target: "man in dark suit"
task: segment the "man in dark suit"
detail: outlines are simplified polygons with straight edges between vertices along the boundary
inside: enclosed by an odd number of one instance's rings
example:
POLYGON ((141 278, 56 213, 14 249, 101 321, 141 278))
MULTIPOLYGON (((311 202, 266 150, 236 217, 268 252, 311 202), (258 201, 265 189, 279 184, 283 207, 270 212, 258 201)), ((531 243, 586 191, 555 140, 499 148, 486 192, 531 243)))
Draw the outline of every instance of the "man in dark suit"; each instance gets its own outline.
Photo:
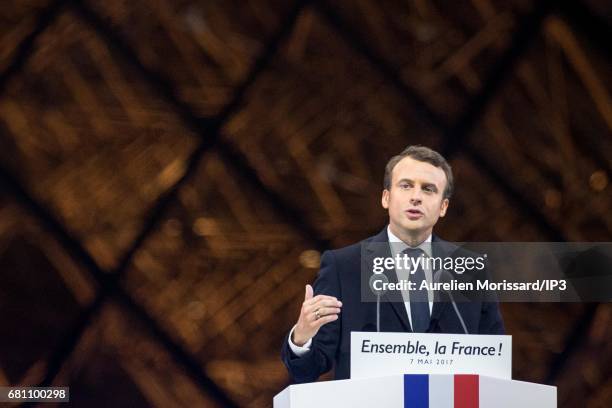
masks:
MULTIPOLYGON (((390 160, 385 168, 384 187, 381 204, 389 212, 389 224, 377 235, 359 243, 340 249, 327 251, 322 255, 320 271, 313 288, 307 284, 299 319, 283 342, 282 359, 294 383, 316 381, 320 375, 335 367, 334 379, 347 379, 350 374, 350 332, 355 331, 374 331, 376 327, 376 303, 364 302, 362 298, 362 257, 383 256, 411 253, 430 257, 451 255, 458 248, 433 235, 433 227, 446 213, 453 187, 453 179, 451 167, 440 154, 424 146, 410 146, 390 160)), ((459 314, 445 301, 435 301, 433 293, 412 292, 409 298, 389 298, 380 307, 380 330, 390 332, 423 332, 501 334, 505 332, 497 302, 477 299, 457 304, 459 314)), ((431 282, 434 278, 430 269, 422 268, 410 278, 431 282)), ((389 280, 398 282, 399 268, 389 274, 389 280)))

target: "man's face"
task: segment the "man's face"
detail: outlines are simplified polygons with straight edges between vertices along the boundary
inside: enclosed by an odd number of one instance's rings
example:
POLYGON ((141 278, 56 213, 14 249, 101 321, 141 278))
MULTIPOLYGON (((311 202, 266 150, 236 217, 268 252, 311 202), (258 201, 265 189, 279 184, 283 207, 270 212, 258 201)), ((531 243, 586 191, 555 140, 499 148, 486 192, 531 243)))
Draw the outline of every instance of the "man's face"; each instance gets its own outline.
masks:
POLYGON ((396 234, 413 236, 424 234, 429 235, 440 217, 445 215, 450 200, 443 198, 443 193, 447 183, 446 176, 443 170, 428 163, 415 160, 409 157, 405 157, 397 163, 392 172, 390 190, 384 189, 382 197, 382 206, 388 210, 392 231, 396 234))

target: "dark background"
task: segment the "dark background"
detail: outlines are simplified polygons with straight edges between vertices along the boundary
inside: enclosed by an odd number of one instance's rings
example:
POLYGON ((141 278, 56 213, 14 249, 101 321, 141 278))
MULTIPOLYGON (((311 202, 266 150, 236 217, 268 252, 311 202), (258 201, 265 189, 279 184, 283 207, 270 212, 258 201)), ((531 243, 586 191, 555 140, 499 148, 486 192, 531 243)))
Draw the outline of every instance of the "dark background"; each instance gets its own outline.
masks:
MULTIPOLYGON (((72 406, 271 406, 272 396, 287 386, 288 377, 278 355, 283 337, 297 318, 305 283, 315 279, 321 251, 355 242, 381 230, 387 217, 379 203, 385 162, 409 144, 425 144, 447 155, 458 183, 448 215, 436 229, 447 240, 465 241, 611 241, 612 97, 612 8, 609 1, 458 0, 454 1, 286 1, 88 0, 79 1, 3 0, 0 17, 0 384, 71 386, 72 406)), ((609 304, 503 304, 503 314, 514 345, 514 379, 558 385, 560 407, 610 407, 612 399, 612 309, 609 304)))

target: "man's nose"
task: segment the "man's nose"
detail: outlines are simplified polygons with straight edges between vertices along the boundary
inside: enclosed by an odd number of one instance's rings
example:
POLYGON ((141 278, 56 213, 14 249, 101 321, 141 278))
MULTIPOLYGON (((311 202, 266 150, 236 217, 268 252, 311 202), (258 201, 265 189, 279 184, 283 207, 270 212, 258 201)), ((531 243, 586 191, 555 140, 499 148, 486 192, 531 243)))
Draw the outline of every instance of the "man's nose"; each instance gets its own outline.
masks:
POLYGON ((420 204, 422 201, 421 192, 417 189, 412 189, 410 199, 411 204, 420 204))

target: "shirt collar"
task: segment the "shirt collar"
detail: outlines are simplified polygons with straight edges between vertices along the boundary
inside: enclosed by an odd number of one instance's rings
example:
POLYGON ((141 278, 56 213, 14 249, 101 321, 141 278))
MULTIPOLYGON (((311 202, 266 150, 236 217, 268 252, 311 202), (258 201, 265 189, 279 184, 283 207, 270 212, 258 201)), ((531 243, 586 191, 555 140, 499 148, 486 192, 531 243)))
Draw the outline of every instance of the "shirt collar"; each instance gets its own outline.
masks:
MULTIPOLYGON (((409 247, 409 246, 398 237, 394 234, 392 232, 389 225, 387 227, 387 232, 388 238, 392 251, 398 253, 409 247)), ((421 243, 416 247, 424 251, 427 256, 431 257, 432 251, 431 247, 432 237, 432 233, 421 243)))

